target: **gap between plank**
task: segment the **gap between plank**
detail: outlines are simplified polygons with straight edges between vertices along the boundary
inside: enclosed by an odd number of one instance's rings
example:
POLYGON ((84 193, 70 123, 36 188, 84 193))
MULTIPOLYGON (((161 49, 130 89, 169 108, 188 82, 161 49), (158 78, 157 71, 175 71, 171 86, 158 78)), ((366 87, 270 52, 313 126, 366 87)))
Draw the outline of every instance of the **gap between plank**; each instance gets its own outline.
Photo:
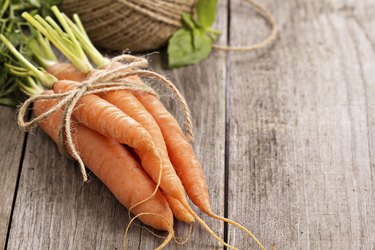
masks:
MULTIPOLYGON (((13 196, 12 207, 9 219, 8 227, 4 249, 8 249, 8 243, 10 235, 11 227, 15 205, 17 197, 18 190, 21 174, 24 160, 26 149, 28 138, 29 133, 27 132, 25 132, 22 148, 20 160, 18 168, 16 183, 14 194, 13 196)), ((31 114, 30 112, 28 116, 32 115, 31 114)))
MULTIPOLYGON (((224 217, 228 219, 229 189, 229 147, 230 147, 229 143, 230 121, 230 52, 226 52, 226 73, 225 78, 226 76, 225 83, 225 150, 225 156, 224 179, 224 217)), ((231 1, 227 0, 227 42, 227 46, 230 46, 230 35, 231 13, 231 1)), ((228 223, 224 221, 224 241, 228 243, 228 223)), ((228 248, 225 245, 224 250, 228 248)))
POLYGON ((141 226, 140 231, 139 237, 141 237, 139 239, 138 250, 141 250, 142 239, 142 235, 143 229, 141 226))

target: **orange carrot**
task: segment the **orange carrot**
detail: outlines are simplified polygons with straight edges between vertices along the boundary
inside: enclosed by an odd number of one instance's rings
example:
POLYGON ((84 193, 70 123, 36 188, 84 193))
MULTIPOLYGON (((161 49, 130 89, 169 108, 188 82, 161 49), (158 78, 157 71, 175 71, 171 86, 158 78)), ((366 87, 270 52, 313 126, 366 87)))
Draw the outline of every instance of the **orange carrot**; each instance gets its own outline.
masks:
MULTIPOLYGON (((74 130, 73 137, 75 145, 80 153, 80 155, 85 163, 90 169, 110 190, 123 205, 128 208, 149 197, 155 191, 155 184, 144 171, 138 163, 122 145, 80 124, 75 124, 73 130, 74 130)), ((155 228, 161 230, 173 231, 173 216, 168 204, 160 191, 158 191, 152 198, 136 207, 131 211, 136 214, 140 214, 145 212, 158 214, 164 217, 149 215, 143 215, 138 218, 143 222, 155 228)), ((62 111, 60 109, 38 124, 56 143, 58 140, 59 124, 61 124, 62 111)), ((37 116, 46 111, 57 102, 55 100, 46 100, 42 101, 38 101, 34 103, 34 114, 37 116)), ((46 94, 53 92, 49 91, 44 93, 46 94)))
MULTIPOLYGON (((169 176, 168 180, 181 181, 191 200, 205 213, 214 218, 234 225, 242 230, 255 240, 262 249, 266 249, 259 241, 249 230, 240 224, 227 218, 216 215, 211 209, 207 184, 205 180, 202 167, 193 150, 191 145, 187 140, 175 118, 171 115, 160 101, 159 99, 152 95, 144 93, 134 92, 135 95, 154 118, 160 128, 168 149, 169 156, 176 171, 179 177, 169 176)), ((165 190, 164 191, 168 194, 177 199, 190 213, 199 223, 203 225, 208 232, 215 238, 224 245, 230 248, 235 248, 226 243, 211 230, 207 225, 191 208, 182 192, 178 195, 179 192, 177 190, 177 196, 174 196, 165 190)), ((140 85, 145 85, 137 76, 131 76, 129 78, 140 85)), ((146 171, 152 176, 150 172, 146 171)))
MULTIPOLYGON (((186 192, 191 200, 204 212, 211 215, 213 214, 210 203, 208 188, 200 162, 195 154, 191 145, 187 140, 177 121, 164 106, 157 97, 150 94, 139 92, 134 92, 134 94, 152 116, 160 128, 163 137, 168 150, 169 157, 184 187, 186 192)), ((141 85, 145 85, 141 79, 136 75, 127 77, 135 83, 141 85)), ((117 101, 115 105, 127 106, 126 102, 117 101)), ((107 95, 114 96, 121 96, 121 94, 117 95, 109 92, 107 95)))
POLYGON ((72 64, 68 63, 56 63, 54 64, 45 70, 53 75, 59 80, 70 80, 82 82, 86 77, 86 74, 81 73, 80 71, 75 68, 72 64))
MULTIPOLYGON (((173 168, 168 168, 162 164, 157 150, 150 134, 136 121, 127 115, 119 109, 105 100, 95 95, 90 94, 84 96, 78 101, 77 106, 73 113, 73 117, 84 125, 102 134, 115 140, 120 143, 125 144, 133 148, 139 156, 145 170, 156 183, 159 183, 159 176, 162 170, 160 185, 161 189, 169 195, 179 200, 185 199, 185 193, 181 183, 173 168)), ((66 81, 59 81, 54 84, 54 88, 55 92, 59 93, 67 91, 76 87, 72 82, 66 81)))
POLYGON ((187 140, 175 118, 171 115, 158 98, 151 95, 140 93, 135 93, 136 96, 155 119, 161 130, 168 149, 169 156, 176 171, 181 180, 183 185, 191 200, 203 211, 207 213, 211 212, 208 188, 201 165, 195 154, 191 145, 187 140))
MULTIPOLYGON (((125 90, 119 90, 121 91, 116 91, 104 93, 99 96, 116 106, 143 126, 150 134, 158 150, 164 169, 168 169, 174 172, 173 167, 170 161, 165 143, 159 127, 157 123, 144 107, 133 94, 132 92, 125 90)), ((60 80, 67 80, 82 81, 85 79, 85 75, 76 70, 72 64, 60 63, 62 64, 55 64, 47 70, 54 75, 60 80)), ((179 200, 172 201, 172 196, 168 201, 169 202, 173 211, 177 219, 189 223, 193 222, 194 218, 189 213, 181 204, 177 204, 179 200)))
MULTIPOLYGON (((138 122, 150 133, 157 148, 162 161, 163 167, 163 171, 169 171, 173 172, 173 175, 176 175, 174 168, 171 163, 168 154, 165 142, 159 127, 155 120, 134 95, 131 91, 123 90, 108 92, 99 95, 104 99, 121 109, 125 113, 134 119, 138 122)), ((178 200, 171 204, 173 198, 169 197, 172 199, 167 199, 173 211, 175 216, 180 220, 190 223, 194 221, 194 219, 186 209, 180 204, 178 200)))
MULTIPOLYGON (((158 98, 153 95, 135 92, 134 94, 152 116, 160 128, 163 137, 167 146, 169 157, 187 193, 192 201, 203 211, 210 214, 212 213, 209 196, 208 187, 204 175, 202 167, 193 150, 191 144, 187 141, 185 136, 176 120, 163 105, 158 98)), ((81 81, 85 79, 86 75, 77 70, 72 64, 58 63, 47 70, 61 80, 65 79, 70 80, 81 81)), ((126 99, 130 99, 129 94, 122 94, 130 91, 120 91, 113 93, 108 93, 102 96, 107 98, 107 100, 117 106, 130 116, 132 115, 123 110, 127 108, 128 103, 126 99), (117 102, 116 98, 120 99, 117 102)), ((147 126, 148 122, 141 122, 138 120, 148 131, 152 135, 154 140, 158 137, 157 133, 151 126, 147 126)), ((132 75, 131 80, 141 85, 145 84, 137 77, 132 75)), ((161 148, 159 143, 158 147, 161 148)))

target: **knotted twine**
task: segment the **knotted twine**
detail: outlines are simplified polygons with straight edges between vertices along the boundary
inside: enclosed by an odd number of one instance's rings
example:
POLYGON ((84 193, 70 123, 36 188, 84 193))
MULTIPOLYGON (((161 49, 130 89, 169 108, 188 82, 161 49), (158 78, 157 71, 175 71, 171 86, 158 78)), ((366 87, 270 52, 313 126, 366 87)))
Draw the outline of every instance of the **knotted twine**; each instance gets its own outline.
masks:
POLYGON ((29 130, 58 110, 63 109, 62 121, 59 130, 59 135, 58 144, 60 151, 68 155, 66 148, 70 151, 72 157, 78 161, 81 173, 85 182, 88 181, 87 173, 83 162, 78 151, 75 146, 72 135, 72 115, 78 101, 85 95, 96 94, 112 91, 123 90, 137 91, 158 97, 158 93, 150 86, 128 78, 132 76, 137 76, 143 79, 156 80, 155 82, 163 86, 174 95, 174 100, 180 104, 183 110, 185 122, 186 137, 190 142, 194 140, 193 128, 190 110, 185 99, 172 82, 161 75, 148 69, 148 61, 144 58, 127 55, 120 55, 109 60, 109 63, 103 68, 93 70, 83 82, 68 81, 78 85, 77 87, 64 93, 44 94, 33 96, 26 100, 19 108, 18 121, 19 127, 25 130, 29 130), (26 113, 33 102, 51 99, 58 99, 58 102, 45 112, 30 120, 25 120, 26 113))

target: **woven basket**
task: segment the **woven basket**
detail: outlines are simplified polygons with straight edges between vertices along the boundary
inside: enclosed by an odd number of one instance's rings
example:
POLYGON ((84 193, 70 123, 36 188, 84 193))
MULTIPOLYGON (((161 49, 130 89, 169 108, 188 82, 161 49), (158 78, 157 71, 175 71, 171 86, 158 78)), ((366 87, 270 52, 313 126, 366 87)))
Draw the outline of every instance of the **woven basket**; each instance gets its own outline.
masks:
POLYGON ((92 41, 97 47, 116 51, 121 50, 128 49, 135 52, 140 51, 145 51, 157 49, 165 45, 170 37, 181 25, 181 14, 184 12, 191 13, 194 4, 194 0, 79 0, 63 0, 62 9, 69 15, 78 13, 92 41))

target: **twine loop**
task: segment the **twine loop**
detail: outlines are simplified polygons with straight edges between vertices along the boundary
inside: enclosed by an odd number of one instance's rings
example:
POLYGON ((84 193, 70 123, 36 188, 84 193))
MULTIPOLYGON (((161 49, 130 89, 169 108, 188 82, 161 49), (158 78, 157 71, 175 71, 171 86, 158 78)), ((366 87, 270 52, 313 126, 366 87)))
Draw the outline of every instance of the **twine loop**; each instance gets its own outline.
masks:
POLYGON ((163 86, 175 96, 174 100, 179 102, 183 110, 185 122, 186 136, 189 141, 193 141, 194 137, 193 128, 190 110, 185 99, 172 82, 171 82, 163 76, 155 72, 148 69, 148 61, 144 58, 127 55, 121 55, 111 59, 105 67, 93 70, 84 82, 68 81, 77 86, 73 89, 62 93, 44 94, 33 96, 26 100, 20 107, 18 117, 18 123, 19 127, 25 130, 29 130, 58 110, 63 109, 62 123, 59 129, 59 137, 58 144, 60 151, 66 153, 66 147, 70 151, 71 155, 79 164, 81 173, 85 182, 88 181, 87 173, 83 162, 74 144, 72 134, 72 115, 78 101, 85 95, 96 94, 112 91, 124 90, 137 91, 159 97, 157 92, 150 86, 129 78, 132 76, 137 76, 143 79, 149 79, 156 80, 155 82, 163 86), (43 100, 49 100, 51 99, 58 99, 55 105, 40 115, 29 120, 25 120, 25 116, 32 103, 43 100))

